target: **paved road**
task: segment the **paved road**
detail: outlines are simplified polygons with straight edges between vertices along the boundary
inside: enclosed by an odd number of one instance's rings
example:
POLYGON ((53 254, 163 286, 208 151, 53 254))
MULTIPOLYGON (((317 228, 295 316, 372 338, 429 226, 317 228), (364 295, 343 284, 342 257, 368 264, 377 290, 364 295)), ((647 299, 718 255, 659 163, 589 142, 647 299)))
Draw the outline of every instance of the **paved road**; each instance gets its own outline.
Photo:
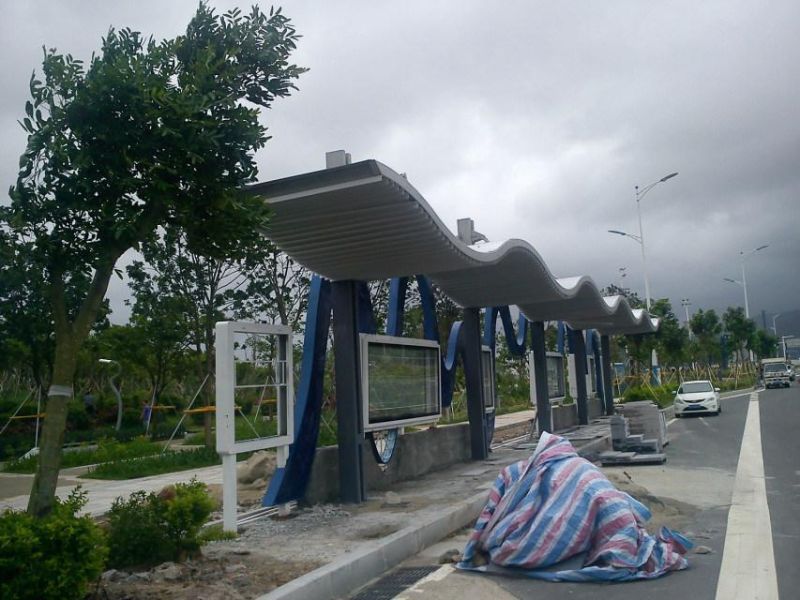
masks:
MULTIPOLYGON (((783 599, 800 597, 800 569, 796 564, 800 554, 800 458, 800 385, 790 389, 762 391, 752 402, 749 394, 723 399, 723 415, 685 418, 671 422, 669 429, 671 442, 667 449, 668 461, 664 466, 625 468, 637 484, 646 487, 653 495, 678 501, 672 504, 681 508, 682 529, 699 544, 712 549, 710 554, 690 554, 690 568, 653 581, 619 584, 571 584, 454 572, 448 565, 396 598, 458 599, 470 598, 500 600, 523 598, 566 597, 589 600, 601 595, 608 600, 692 598, 726 600, 730 598, 775 598, 775 582, 783 599), (760 485, 764 516, 771 521, 771 535, 748 528, 746 520, 760 513, 750 505, 750 498, 760 496, 748 488, 748 484, 760 485), (763 465, 763 474, 754 476, 748 469, 763 465), (761 561, 757 565, 750 560, 757 551, 761 561), (774 562, 769 554, 765 547, 774 548, 774 562), (719 576, 722 570, 724 582, 733 584, 726 588, 719 576), (742 565, 753 564, 748 574, 742 565), (758 592, 748 587, 756 584, 761 588, 758 592)), ((437 557, 448 548, 462 548, 467 534, 461 534, 422 553, 400 567, 435 564, 437 557)))

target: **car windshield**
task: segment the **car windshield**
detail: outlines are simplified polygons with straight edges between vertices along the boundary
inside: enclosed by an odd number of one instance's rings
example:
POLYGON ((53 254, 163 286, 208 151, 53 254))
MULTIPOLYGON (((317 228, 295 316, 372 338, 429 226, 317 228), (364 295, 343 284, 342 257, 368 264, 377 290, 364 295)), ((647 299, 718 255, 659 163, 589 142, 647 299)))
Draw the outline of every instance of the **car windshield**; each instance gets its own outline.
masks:
POLYGON ((678 392, 680 394, 687 394, 694 393, 709 392, 713 390, 712 386, 710 382, 694 382, 692 383, 686 383, 681 386, 678 392))
POLYGON ((773 364, 769 365, 765 365, 765 372, 783 372, 787 370, 786 366, 782 364, 773 364))

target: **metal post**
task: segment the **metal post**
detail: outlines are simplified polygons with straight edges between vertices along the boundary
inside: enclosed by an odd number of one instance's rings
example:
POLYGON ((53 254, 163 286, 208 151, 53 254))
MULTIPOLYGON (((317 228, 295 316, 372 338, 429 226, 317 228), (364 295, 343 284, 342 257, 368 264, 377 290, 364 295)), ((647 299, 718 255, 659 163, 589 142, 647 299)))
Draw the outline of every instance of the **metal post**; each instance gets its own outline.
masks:
POLYGON ((223 530, 229 532, 237 532, 237 486, 236 453, 226 453, 221 455, 223 478, 223 530))
POLYGON ((481 345, 480 314, 478 308, 465 308, 463 322, 464 366, 470 434, 470 440, 471 456, 473 460, 485 460, 488 456, 488 446, 485 423, 485 411, 484 406, 481 362, 482 358, 481 345))
POLYGON ((610 337, 607 335, 601 335, 601 354, 602 366, 603 394, 605 414, 609 416, 614 414, 614 397, 610 345, 610 337))
POLYGON ((582 330, 574 330, 570 329, 570 345, 573 351, 575 359, 575 364, 577 397, 576 400, 579 425, 585 425, 589 423, 588 414, 588 405, 586 381, 587 367, 585 343, 582 330))
POLYGON ((334 321, 333 322, 337 421, 338 427, 339 480, 341 501, 347 503, 361 503, 366 497, 363 475, 361 411, 362 401, 359 361, 359 341, 357 320, 358 306, 356 281, 339 281, 332 284, 334 321))
POLYGON ((745 315, 749 320, 750 315, 749 310, 749 306, 747 290, 747 286, 745 270, 745 262, 743 258, 741 261, 742 283, 743 288, 744 292, 745 310, 745 315))
POLYGON ((649 314, 651 307, 651 301, 649 281, 646 257, 645 248, 645 242, 643 232, 640 203, 639 187, 636 186, 636 200, 639 230, 639 236, 643 262, 645 286, 646 305, 649 314))
POLYGON ((540 433, 545 431, 552 432, 552 418, 548 387, 544 322, 538 321, 530 324, 531 328, 531 345, 533 354, 534 378, 538 428, 540 433))

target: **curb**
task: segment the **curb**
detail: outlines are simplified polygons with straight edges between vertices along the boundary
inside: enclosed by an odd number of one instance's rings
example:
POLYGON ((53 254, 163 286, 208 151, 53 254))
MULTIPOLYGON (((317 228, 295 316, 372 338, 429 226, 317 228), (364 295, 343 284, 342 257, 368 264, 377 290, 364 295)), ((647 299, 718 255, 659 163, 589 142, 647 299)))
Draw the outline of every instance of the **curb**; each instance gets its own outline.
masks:
POLYGON ((436 514, 429 516, 417 524, 405 528, 388 537, 376 547, 362 549, 308 573, 260 597, 256 600, 308 600, 314 598, 333 598, 346 596, 427 547, 440 541, 455 531, 473 523, 485 505, 489 490, 484 490, 436 514))

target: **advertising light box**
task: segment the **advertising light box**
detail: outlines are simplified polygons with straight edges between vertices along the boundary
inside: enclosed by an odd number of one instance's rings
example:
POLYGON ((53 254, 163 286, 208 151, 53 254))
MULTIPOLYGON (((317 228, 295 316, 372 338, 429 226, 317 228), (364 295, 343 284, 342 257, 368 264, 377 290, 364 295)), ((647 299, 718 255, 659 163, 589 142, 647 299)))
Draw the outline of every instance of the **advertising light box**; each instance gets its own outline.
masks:
POLYGON ((360 339, 364 431, 369 432, 437 421, 441 415, 441 372, 440 351, 438 343, 428 340, 361 334, 360 339))
POLYGON ((550 400, 559 400, 566 397, 565 385, 564 358, 560 353, 548 352, 546 356, 548 391, 548 396, 550 400))

